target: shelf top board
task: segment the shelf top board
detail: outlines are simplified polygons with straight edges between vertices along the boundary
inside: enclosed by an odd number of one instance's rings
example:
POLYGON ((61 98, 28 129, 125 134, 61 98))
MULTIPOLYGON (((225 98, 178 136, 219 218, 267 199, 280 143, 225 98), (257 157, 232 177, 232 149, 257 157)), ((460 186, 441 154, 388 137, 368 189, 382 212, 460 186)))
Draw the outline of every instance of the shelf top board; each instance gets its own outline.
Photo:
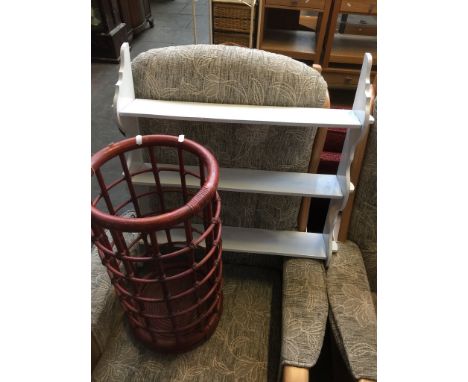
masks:
POLYGON ((260 124, 290 126, 338 128, 360 128, 361 124, 355 113, 351 110, 319 108, 284 107, 218 104, 152 100, 142 99, 135 99, 119 111, 120 117, 138 117, 214 122, 250 124, 260 124))

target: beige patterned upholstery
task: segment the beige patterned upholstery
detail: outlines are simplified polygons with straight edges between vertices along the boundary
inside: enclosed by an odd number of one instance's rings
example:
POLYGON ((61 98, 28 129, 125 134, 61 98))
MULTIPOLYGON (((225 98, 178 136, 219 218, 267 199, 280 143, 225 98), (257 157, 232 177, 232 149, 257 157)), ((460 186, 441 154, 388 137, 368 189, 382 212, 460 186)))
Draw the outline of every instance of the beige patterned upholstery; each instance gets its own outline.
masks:
MULTIPOLYGON (((120 322, 123 316, 123 312, 118 301, 115 297, 113 287, 111 284, 110 279, 105 268, 102 264, 96 247, 93 245, 91 253, 91 299, 92 303, 91 308, 91 329, 92 351, 92 366, 94 366, 100 357, 105 348, 111 332, 116 325, 120 322)), ((124 237, 127 243, 131 241, 133 234, 125 234, 124 237)), ((122 215, 126 217, 134 217, 135 213, 130 211, 122 215)))
POLYGON ((376 372, 377 368, 376 359, 376 313, 371 294, 361 253, 358 247, 355 243, 348 241, 340 244, 339 251, 333 256, 327 272, 327 286, 330 309, 330 321, 335 339, 350 370, 355 378, 363 378, 376 379, 376 372))
POLYGON ((370 291, 377 291, 376 282, 376 248, 377 244, 376 219, 377 197, 376 179, 377 121, 375 108, 374 116, 375 122, 370 131, 354 206, 349 234, 351 241, 340 243, 338 252, 334 254, 327 272, 327 288, 330 307, 329 319, 336 342, 347 365, 353 376, 357 379, 362 378, 377 380, 377 343, 376 294, 370 291), (371 281, 369 286, 368 275, 371 281))
POLYGON ((375 123, 370 129, 366 151, 352 214, 349 232, 349 239, 358 244, 363 256, 371 289, 373 292, 377 292, 377 104, 375 101, 374 113, 375 123))
MULTIPOLYGON (((114 326, 103 354, 93 373, 94 381, 238 381, 277 381, 280 365, 314 366, 320 352, 325 328, 328 305, 325 290, 323 263, 314 260, 298 259, 284 261, 279 257, 229 253, 223 253, 224 269, 224 312, 214 335, 204 344, 191 352, 176 356, 158 354, 145 349, 131 339, 124 324, 114 326)), ((140 98, 205 102, 265 105, 322 107, 327 96, 327 86, 320 74, 312 68, 286 57, 261 51, 229 46, 199 45, 171 47, 151 50, 138 56, 132 63, 136 96, 140 98)), ((307 172, 316 129, 295 128, 279 126, 262 126, 228 125, 140 119, 140 128, 143 134, 182 134, 210 148, 217 158, 221 167, 230 167, 307 172)), ((301 198, 225 192, 221 194, 223 205, 222 217, 224 225, 277 229, 296 229, 301 198)), ((165 152, 159 152, 160 162, 176 163, 176 159, 165 152)))
MULTIPOLYGON (((327 97, 327 86, 321 75, 309 66, 283 56, 263 51, 230 46, 214 45, 193 45, 189 46, 179 46, 150 50, 137 56, 132 64, 136 96, 139 98, 232 104, 322 107, 327 97)), ((143 134, 155 133, 177 135, 184 133, 187 138, 193 139, 212 150, 221 167, 233 167, 269 170, 307 172, 311 154, 316 128, 236 124, 234 125, 149 119, 140 119, 140 128, 143 134)), ((225 192, 221 194, 223 206, 222 213, 223 223, 227 225, 271 229, 295 229, 301 201, 300 197, 291 197, 225 192)), ((166 155, 161 161, 167 163, 177 163, 177 158, 166 155)), ((187 164, 193 164, 187 159, 187 164)))
POLYGON ((219 324, 213 336, 205 343, 194 350, 180 355, 157 354, 145 348, 133 340, 126 326, 122 324, 115 331, 108 347, 93 373, 93 382, 113 381, 137 382, 166 381, 271 381, 276 380, 279 357, 281 309, 281 275, 274 270, 245 266, 235 266, 226 264, 224 268, 225 283, 223 289, 224 296, 223 313, 219 324))
POLYGON ((281 359, 283 366, 287 365, 310 368, 315 365, 321 350, 325 331, 325 325, 328 313, 328 308, 324 267, 322 263, 305 259, 285 259, 283 267, 283 295, 282 318, 282 331, 283 341, 281 359))

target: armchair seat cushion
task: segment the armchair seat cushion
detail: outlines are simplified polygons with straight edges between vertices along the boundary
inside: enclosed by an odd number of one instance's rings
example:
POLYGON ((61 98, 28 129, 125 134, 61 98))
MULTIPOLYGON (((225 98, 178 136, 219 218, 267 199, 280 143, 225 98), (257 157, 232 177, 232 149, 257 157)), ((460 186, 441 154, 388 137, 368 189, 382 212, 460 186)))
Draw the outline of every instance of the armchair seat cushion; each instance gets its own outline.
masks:
POLYGON ((117 381, 121 382, 152 381, 204 381, 208 380, 219 381, 276 381, 280 356, 281 332, 281 297, 282 293, 281 274, 278 270, 241 265, 224 264, 224 284, 223 289, 224 297, 222 317, 216 330, 210 339, 194 350, 181 354, 160 354, 146 348, 134 340, 124 320, 116 327, 109 340, 105 350, 93 372, 93 381, 117 381))

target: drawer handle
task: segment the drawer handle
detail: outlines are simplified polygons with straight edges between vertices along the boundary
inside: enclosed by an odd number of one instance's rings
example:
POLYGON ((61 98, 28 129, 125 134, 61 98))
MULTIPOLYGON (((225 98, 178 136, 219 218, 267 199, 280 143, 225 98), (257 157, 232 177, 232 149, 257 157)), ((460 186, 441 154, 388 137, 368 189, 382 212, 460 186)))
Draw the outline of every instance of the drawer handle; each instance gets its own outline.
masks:
POLYGON ((345 4, 349 7, 352 7, 352 4, 348 2, 345 4))
POLYGON ((298 5, 299 0, 291 0, 291 5, 295 6, 298 5))
POLYGON ((351 83, 353 78, 351 77, 344 77, 345 83, 349 84, 350 83, 351 83))

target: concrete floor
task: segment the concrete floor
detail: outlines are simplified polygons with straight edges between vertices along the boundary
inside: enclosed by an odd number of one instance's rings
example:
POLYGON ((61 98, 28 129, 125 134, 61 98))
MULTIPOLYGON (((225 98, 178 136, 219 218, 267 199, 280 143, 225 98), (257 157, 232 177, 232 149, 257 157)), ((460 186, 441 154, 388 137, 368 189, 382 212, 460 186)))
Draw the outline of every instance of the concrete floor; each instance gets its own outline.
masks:
MULTIPOLYGON (((151 0, 151 7, 154 20, 154 27, 146 30, 134 38, 131 44, 131 57, 135 57, 140 53, 150 49, 176 45, 193 44, 192 21, 192 0, 151 0)), ((114 116, 112 106, 115 84, 118 78, 118 64, 92 63, 91 72, 92 89, 91 100, 92 104, 91 133, 91 149, 94 153, 109 144, 124 138, 118 129, 114 116)), ((208 0, 197 0, 196 5, 198 36, 198 43, 209 43, 209 17, 208 0)), ((121 172, 120 166, 110 165, 106 170, 113 176, 121 172)), ((92 196, 97 195, 98 188, 93 180, 92 185, 92 196)))

